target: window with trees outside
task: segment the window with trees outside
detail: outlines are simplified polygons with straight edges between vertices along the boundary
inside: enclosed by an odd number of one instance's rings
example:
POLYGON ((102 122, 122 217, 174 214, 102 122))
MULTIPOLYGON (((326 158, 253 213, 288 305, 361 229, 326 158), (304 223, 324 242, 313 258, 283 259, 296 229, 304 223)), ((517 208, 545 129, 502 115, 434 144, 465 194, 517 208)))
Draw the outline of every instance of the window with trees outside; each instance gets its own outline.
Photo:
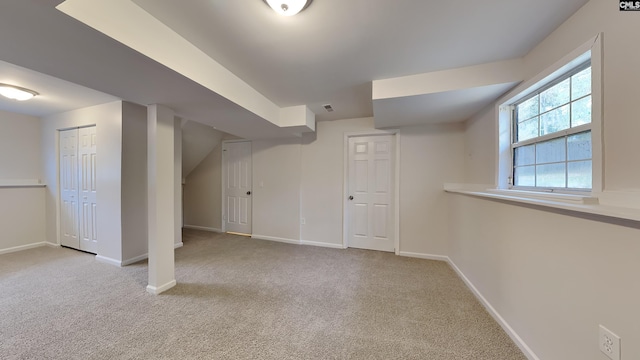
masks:
POLYGON ((587 61, 561 77, 512 104, 512 136, 511 147, 513 164, 512 183, 513 188, 590 191, 592 187, 592 85, 591 62, 587 61))

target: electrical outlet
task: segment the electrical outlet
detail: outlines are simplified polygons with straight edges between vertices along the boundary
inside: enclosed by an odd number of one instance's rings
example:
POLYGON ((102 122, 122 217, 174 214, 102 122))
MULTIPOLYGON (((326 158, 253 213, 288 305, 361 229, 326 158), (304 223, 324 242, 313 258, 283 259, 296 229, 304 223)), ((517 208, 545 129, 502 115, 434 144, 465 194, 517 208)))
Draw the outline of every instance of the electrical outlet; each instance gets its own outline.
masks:
POLYGON ((601 351, 608 356, 611 360, 620 360, 620 342, 621 344, 620 338, 615 334, 603 326, 601 324, 599 327, 599 346, 601 351))
POLYGON ((305 218, 301 218, 300 220, 300 224, 303 225, 307 224, 306 223, 306 219, 305 218))

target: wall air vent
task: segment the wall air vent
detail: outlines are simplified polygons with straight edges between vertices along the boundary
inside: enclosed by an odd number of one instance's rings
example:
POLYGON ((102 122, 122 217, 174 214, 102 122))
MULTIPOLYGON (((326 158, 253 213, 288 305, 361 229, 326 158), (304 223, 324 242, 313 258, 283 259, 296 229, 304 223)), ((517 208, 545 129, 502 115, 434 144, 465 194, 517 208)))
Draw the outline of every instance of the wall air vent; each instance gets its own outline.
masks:
POLYGON ((327 112, 333 112, 334 110, 331 104, 324 104, 326 105, 322 105, 327 112))

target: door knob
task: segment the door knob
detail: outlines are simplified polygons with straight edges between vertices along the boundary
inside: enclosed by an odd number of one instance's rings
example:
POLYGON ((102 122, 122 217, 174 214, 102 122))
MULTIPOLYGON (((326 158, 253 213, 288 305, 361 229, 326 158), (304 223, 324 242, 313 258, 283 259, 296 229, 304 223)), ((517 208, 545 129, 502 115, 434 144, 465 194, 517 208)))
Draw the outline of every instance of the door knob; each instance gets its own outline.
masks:
POLYGON ((247 195, 251 195, 251 191, 247 191, 246 194, 247 195))
POLYGON ((349 200, 353 200, 355 198, 353 196, 349 196, 348 198, 349 200))

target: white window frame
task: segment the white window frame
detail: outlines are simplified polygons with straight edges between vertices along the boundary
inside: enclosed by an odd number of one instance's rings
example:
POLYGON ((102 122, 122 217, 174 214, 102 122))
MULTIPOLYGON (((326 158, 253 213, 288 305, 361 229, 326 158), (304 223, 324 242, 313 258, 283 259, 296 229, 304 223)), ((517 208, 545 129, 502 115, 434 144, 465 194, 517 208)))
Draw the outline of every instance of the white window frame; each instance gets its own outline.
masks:
MULTIPOLYGON (((603 157, 603 134, 602 130, 603 108, 602 72, 603 61, 602 42, 603 34, 600 33, 534 77, 522 83, 499 100, 496 111, 498 124, 497 160, 498 168, 496 174, 496 188, 504 190, 512 189, 511 180, 513 169, 512 133, 513 129, 512 114, 512 105, 527 97, 533 92, 550 84, 590 59, 591 63, 592 109, 592 117, 590 126, 592 139, 592 188, 584 191, 559 190, 552 190, 565 193, 574 193, 595 195, 602 192, 604 186, 603 157)), ((534 191, 549 192, 553 189, 537 188, 527 188, 534 191)))
MULTIPOLYGON (((589 123, 576 126, 571 125, 569 128, 559 131, 538 136, 524 140, 518 140, 517 135, 518 127, 516 123, 520 121, 517 117, 516 112, 517 106, 568 79, 572 78, 572 76, 585 70, 591 68, 591 63, 590 58, 588 60, 555 79, 550 83, 527 94, 520 100, 516 103, 511 105, 512 123, 511 149, 513 160, 514 160, 516 149, 522 147, 559 139, 565 139, 565 146, 567 146, 567 139, 572 135, 588 132, 591 134, 592 123, 589 120, 589 123)), ((512 167, 511 186, 515 189, 524 190, 543 191, 578 192, 582 193, 591 191, 591 188, 570 188, 568 180, 569 165, 572 161, 568 160, 569 154, 570 153, 566 152, 564 161, 565 167, 565 178, 567 181, 564 187, 554 187, 517 185, 515 178, 516 167, 515 160, 512 167)), ((591 96, 591 91, 578 99, 571 97, 568 103, 560 105, 548 112, 550 112, 565 106, 571 106, 575 102, 591 96)), ((544 112, 540 111, 539 116, 538 126, 541 127, 542 115, 544 112)), ((579 160, 582 161, 587 160, 591 161, 591 158, 579 160)), ((537 160, 533 165, 538 165, 537 160)), ((571 87, 568 91, 572 92, 571 87)))

